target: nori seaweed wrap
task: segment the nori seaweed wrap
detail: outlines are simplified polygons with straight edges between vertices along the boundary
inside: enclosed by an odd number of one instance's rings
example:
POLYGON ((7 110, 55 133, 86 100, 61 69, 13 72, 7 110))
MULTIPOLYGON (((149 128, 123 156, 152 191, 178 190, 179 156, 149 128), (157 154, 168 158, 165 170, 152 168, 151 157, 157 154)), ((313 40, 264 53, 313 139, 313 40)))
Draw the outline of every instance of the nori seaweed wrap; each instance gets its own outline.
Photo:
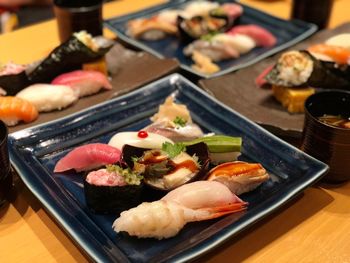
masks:
POLYGON ((307 51, 290 51, 282 54, 278 61, 274 67, 265 78, 269 84, 287 87, 309 87, 331 89, 350 89, 350 77, 347 75, 349 70, 347 66, 344 71, 341 67, 332 62, 322 61, 316 58, 307 51))
MULTIPOLYGON (((19 72, 5 73, 1 72, 3 71, 1 68, 0 73, 0 88, 1 88, 6 91, 6 95, 9 96, 13 96, 17 94, 18 92, 27 87, 29 82, 25 71, 24 68, 20 71, 19 72)), ((19 65, 16 65, 11 63, 3 66, 5 68, 8 66, 12 67, 16 67, 19 65)), ((6 71, 6 69, 3 70, 6 71)))
POLYGON ((80 69, 84 63, 92 62, 104 56, 114 44, 114 42, 101 36, 92 38, 91 36, 84 31, 73 34, 68 40, 57 47, 32 71, 28 74, 28 78, 31 83, 48 83, 55 77, 63 73, 78 69, 80 69))
POLYGON ((136 206, 141 203, 141 197, 143 186, 141 181, 142 177, 132 173, 129 169, 122 169, 121 167, 114 165, 108 165, 106 169, 102 169, 95 171, 89 173, 84 181, 84 192, 87 205, 94 213, 111 214, 118 214, 125 210, 129 209, 136 206))

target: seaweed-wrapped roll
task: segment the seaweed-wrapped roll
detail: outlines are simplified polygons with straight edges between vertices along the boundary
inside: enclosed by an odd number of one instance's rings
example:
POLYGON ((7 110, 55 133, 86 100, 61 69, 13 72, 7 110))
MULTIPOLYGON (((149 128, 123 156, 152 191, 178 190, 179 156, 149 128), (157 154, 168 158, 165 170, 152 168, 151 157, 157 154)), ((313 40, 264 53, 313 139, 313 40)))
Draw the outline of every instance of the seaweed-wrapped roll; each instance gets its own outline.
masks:
POLYGON ((28 79, 25 71, 25 67, 21 65, 19 65, 12 63, 8 63, 6 64, 0 65, 0 87, 2 90, 2 95, 12 96, 15 95, 21 90, 28 86, 28 79))
POLYGON ((142 181, 143 177, 133 172, 129 169, 124 169, 117 165, 107 165, 105 168, 90 172, 87 176, 84 182, 84 189, 86 201, 89 208, 96 213, 113 213, 113 214, 121 212, 137 205, 140 203, 142 188, 142 181))
POLYGON ((68 40, 57 47, 32 71, 27 75, 31 83, 46 83, 51 82, 52 79, 60 74, 82 68, 83 64, 95 61, 105 55, 109 50, 113 46, 114 42, 101 36, 93 37, 85 31, 81 31, 72 35, 68 40))

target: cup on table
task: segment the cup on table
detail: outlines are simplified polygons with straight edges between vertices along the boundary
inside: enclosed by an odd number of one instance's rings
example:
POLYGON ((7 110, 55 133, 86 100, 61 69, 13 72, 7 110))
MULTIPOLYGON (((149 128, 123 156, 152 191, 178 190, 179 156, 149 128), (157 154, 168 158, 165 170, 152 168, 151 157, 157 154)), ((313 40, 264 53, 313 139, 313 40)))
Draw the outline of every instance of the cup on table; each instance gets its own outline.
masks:
POLYGON ((6 197, 12 186, 12 176, 10 163, 9 158, 9 154, 7 144, 8 135, 8 131, 7 127, 4 122, 3 123, 0 119, 0 206, 1 206, 5 203, 6 199, 6 197))
POLYGON ((317 25, 319 30, 327 27, 328 25, 331 13, 332 12, 333 0, 292 0, 291 17, 292 18, 303 20, 307 22, 313 23, 317 25))
POLYGON ((324 177, 324 181, 331 183, 339 183, 350 180, 350 99, 350 92, 341 90, 327 90, 312 95, 305 101, 305 116, 302 140, 302 150, 323 162, 327 163, 330 167, 329 173, 324 177))
POLYGON ((102 25, 103 21, 102 14, 102 0, 54 0, 54 11, 56 18, 57 22, 60 41, 62 43, 66 41, 74 32, 78 32, 84 30, 94 36, 102 35, 102 25))

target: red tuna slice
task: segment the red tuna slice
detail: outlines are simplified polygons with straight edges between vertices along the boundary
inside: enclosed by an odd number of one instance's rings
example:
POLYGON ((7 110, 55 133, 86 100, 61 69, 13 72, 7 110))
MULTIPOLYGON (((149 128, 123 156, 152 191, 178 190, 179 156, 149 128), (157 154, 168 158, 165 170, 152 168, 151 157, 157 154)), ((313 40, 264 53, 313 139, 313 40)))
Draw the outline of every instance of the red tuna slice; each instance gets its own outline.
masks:
POLYGON ((275 45, 277 41, 276 37, 271 33, 267 30, 257 25, 240 25, 234 27, 226 33, 231 34, 241 34, 246 35, 254 39, 258 46, 269 47, 271 47, 275 45))
POLYGON ((91 95, 98 92, 103 88, 108 90, 112 89, 112 86, 105 75, 100 72, 91 70, 78 70, 66 73, 65 73, 58 76, 53 80, 51 84, 62 85, 66 85, 72 88, 76 92, 78 93, 79 97, 88 96, 86 95, 91 95))
POLYGON ((61 159, 57 163, 54 169, 54 173, 67 171, 73 169, 78 172, 91 170, 107 164, 114 164, 120 160, 121 152, 120 150, 107 144, 96 143, 80 146, 74 149, 61 159))

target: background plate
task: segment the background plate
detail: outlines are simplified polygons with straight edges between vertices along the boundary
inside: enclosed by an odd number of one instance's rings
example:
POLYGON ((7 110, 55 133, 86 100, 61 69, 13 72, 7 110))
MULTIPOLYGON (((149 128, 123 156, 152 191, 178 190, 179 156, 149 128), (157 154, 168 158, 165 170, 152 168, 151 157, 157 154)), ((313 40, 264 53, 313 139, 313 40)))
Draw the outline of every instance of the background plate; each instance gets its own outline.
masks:
POLYGON ((96 261, 142 262, 185 261, 203 254, 281 206, 308 186, 318 180, 328 169, 326 165, 307 155, 279 139, 214 99, 180 75, 173 74, 138 90, 63 119, 10 134, 9 139, 10 160, 24 182, 44 206, 82 248, 96 261), (243 143, 241 160, 261 162, 271 175, 271 179, 252 192, 240 196, 250 204, 246 213, 239 213, 208 221, 188 224, 177 236, 166 240, 138 239, 113 232, 111 226, 116 216, 96 215, 90 212, 85 203, 81 176, 74 173, 56 174, 52 172, 57 161, 69 151, 79 145, 94 142, 107 142, 114 133, 121 131, 138 130, 150 123, 149 117, 157 111, 158 107, 170 94, 174 94, 178 102, 187 105, 194 121, 206 131, 243 137, 243 143))
MULTIPOLYGON (((199 83, 204 89, 219 100, 250 119, 262 125, 275 134, 288 137, 301 138, 304 119, 304 114, 291 114, 278 102, 274 98, 270 89, 265 89, 257 87, 255 83, 256 77, 267 67, 275 64, 280 54, 276 55, 259 62, 253 67, 243 69, 236 73, 208 80, 201 80, 199 83)), ((350 23, 346 23, 334 29, 320 31, 309 39, 290 48, 290 50, 301 50, 307 48, 309 45, 323 42, 330 37, 342 33, 346 33, 350 32, 350 23)))
MULTIPOLYGON (((161 58, 178 58, 181 68, 203 78, 208 78, 225 74, 248 66, 257 62, 262 59, 286 48, 306 38, 316 31, 316 25, 297 20, 287 21, 270 15, 242 4, 244 12, 240 19, 240 24, 254 24, 262 26, 271 32, 277 39, 277 45, 271 48, 256 48, 236 59, 227 60, 218 63, 221 69, 219 72, 209 75, 194 71, 191 67, 193 63, 191 59, 184 56, 182 51, 184 46, 178 38, 172 36, 156 41, 147 41, 131 38, 126 33, 126 25, 129 20, 140 18, 149 17, 165 9, 171 9, 182 8, 191 1, 175 1, 124 16, 110 19, 105 21, 105 25, 113 31, 116 32, 121 39, 141 49, 149 52, 161 58)), ((226 0, 217 0, 218 3, 233 2, 226 0)))

